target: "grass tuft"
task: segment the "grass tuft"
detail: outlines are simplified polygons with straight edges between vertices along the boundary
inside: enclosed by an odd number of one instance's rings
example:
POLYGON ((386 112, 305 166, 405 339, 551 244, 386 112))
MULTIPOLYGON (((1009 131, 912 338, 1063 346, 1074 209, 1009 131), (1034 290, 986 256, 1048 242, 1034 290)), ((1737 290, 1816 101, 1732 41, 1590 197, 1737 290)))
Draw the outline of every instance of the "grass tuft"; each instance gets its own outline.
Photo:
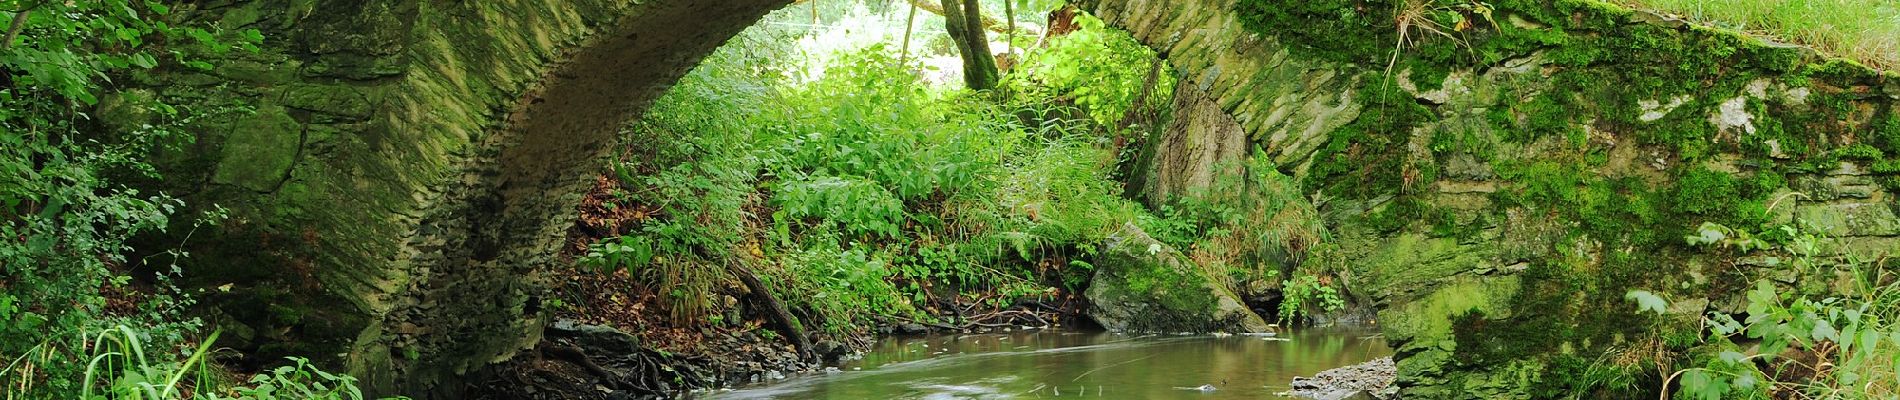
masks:
POLYGON ((1891 69, 1900 66, 1900 1, 1888 0, 1624 0, 1625 5, 1680 15, 1701 22, 1740 30, 1752 34, 1769 36, 1813 47, 1826 53, 1859 61, 1874 68, 1891 69))

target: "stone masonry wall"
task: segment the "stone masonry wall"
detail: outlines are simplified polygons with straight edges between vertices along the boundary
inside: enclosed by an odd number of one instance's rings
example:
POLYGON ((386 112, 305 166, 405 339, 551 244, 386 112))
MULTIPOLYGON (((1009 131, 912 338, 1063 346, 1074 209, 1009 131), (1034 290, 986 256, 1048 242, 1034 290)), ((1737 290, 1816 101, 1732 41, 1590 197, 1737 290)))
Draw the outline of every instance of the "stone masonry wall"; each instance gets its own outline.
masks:
POLYGON ((1496 1, 1453 41, 1419 30, 1401 47, 1394 1, 1325 0, 1293 3, 1253 0, 1084 1, 1082 7, 1163 53, 1179 78, 1174 123, 1158 140, 1145 195, 1154 203, 1209 182, 1258 146, 1287 174, 1300 181, 1334 236, 1310 258, 1357 298, 1380 309, 1378 321, 1399 356, 1399 381, 1405 398, 1621 397, 1659 390, 1650 355, 1683 351, 1695 342, 1703 312, 1740 312, 1744 289, 1760 278, 1804 291, 1842 290, 1843 276, 1800 271, 1727 251, 1687 246, 1683 239, 1706 221, 1748 231, 1805 225, 1867 258, 1893 253, 1900 244, 1893 189, 1900 186, 1900 135, 1900 77, 1820 56, 1800 47, 1762 41, 1593 1, 1496 1), (1669 318, 1639 314, 1621 297, 1630 289, 1654 290, 1673 300, 1669 318))

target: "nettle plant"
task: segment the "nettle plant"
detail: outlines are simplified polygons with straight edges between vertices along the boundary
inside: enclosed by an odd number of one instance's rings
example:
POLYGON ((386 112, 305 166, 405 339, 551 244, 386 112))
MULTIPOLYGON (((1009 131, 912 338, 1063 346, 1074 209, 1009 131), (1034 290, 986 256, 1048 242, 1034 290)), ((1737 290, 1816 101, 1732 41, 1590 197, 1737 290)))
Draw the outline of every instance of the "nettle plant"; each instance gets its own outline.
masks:
MULTIPOLYGON (((1900 327, 1895 324, 1900 308, 1900 287, 1880 260, 1865 260, 1846 250, 1829 249, 1830 239, 1789 226, 1778 227, 1764 235, 1741 231, 1707 222, 1686 240, 1693 245, 1723 247, 1761 256, 1771 267, 1794 270, 1799 276, 1834 276, 1842 270, 1850 277, 1848 287, 1835 289, 1838 293, 1816 295, 1779 288, 1772 280, 1760 279, 1746 294, 1746 316, 1738 320, 1734 315, 1712 311, 1703 318, 1706 335, 1703 350, 1691 358, 1691 367, 1675 371, 1664 381, 1679 383, 1678 398, 1709 400, 1731 398, 1885 399, 1900 396, 1900 327)), ((1639 290, 1626 294, 1642 311, 1663 314, 1667 308, 1667 300, 1655 293, 1639 290)))

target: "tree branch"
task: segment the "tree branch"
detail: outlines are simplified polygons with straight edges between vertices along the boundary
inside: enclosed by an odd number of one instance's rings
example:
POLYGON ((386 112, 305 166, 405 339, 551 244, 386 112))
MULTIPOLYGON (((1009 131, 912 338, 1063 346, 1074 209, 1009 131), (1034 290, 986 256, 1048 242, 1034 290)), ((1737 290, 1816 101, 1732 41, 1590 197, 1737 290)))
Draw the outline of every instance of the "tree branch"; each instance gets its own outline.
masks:
MULTIPOLYGON (((985 29, 1000 34, 1008 34, 1011 30, 1008 26, 1012 25, 988 15, 982 15, 982 24, 985 29)), ((908 0, 912 5, 929 12, 940 16, 944 15, 944 10, 942 6, 929 0, 908 0)), ((1021 34, 1038 36, 1041 34, 1025 27, 1018 27, 1015 31, 1021 34)))
POLYGON ((4 50, 10 48, 13 42, 23 30, 32 10, 38 6, 21 10, 15 14, 8 29, 3 37, 0 37, 0 50, 4 50))

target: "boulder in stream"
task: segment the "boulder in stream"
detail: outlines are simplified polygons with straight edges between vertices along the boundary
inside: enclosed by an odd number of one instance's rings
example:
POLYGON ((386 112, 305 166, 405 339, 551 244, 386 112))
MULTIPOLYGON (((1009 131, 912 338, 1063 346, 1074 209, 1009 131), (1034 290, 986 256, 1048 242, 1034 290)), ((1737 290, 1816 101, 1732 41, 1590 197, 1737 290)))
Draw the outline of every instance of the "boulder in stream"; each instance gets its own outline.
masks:
POLYGON ((1243 305, 1232 292, 1212 279, 1200 268, 1178 251, 1154 239, 1135 225, 1127 225, 1108 238, 1095 260, 1095 274, 1085 294, 1092 304, 1089 310, 1090 317, 1107 329, 1118 331, 1170 332, 1269 332, 1273 329, 1266 321, 1243 305))

